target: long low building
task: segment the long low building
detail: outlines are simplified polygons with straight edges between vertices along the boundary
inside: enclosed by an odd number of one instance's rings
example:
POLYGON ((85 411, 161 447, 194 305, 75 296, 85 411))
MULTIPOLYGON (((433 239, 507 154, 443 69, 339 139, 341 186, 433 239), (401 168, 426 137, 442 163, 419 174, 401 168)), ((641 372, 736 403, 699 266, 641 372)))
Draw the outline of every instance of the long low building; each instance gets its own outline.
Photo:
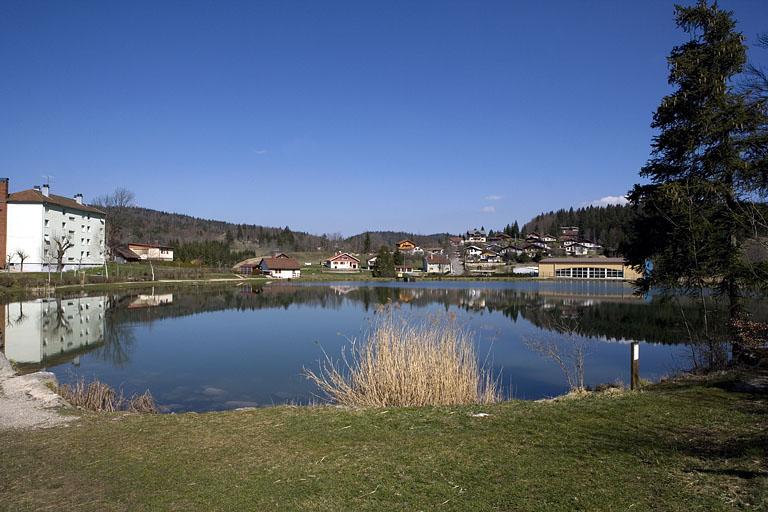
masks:
POLYGON ((543 278, 586 279, 631 280, 635 280, 643 276, 636 269, 632 267, 622 258, 594 257, 555 257, 542 259, 538 264, 538 277, 543 278))

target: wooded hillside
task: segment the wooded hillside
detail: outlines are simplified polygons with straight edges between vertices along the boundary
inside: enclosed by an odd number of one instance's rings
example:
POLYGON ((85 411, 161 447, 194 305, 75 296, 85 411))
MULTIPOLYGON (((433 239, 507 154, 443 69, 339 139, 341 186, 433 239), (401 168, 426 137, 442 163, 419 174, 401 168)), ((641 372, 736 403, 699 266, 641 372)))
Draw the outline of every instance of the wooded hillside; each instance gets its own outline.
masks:
POLYGON ((165 212, 146 208, 132 206, 117 208, 100 205, 108 213, 108 219, 114 219, 124 226, 116 237, 115 244, 133 242, 166 244, 174 247, 178 259, 185 261, 196 259, 209 264, 225 263, 269 251, 302 252, 343 250, 357 252, 374 252, 382 245, 392 246, 399 240, 410 239, 423 247, 440 246, 446 244, 448 234, 422 235, 393 231, 363 233, 345 238, 337 234, 316 235, 292 230, 287 226, 282 228, 248 224, 239 224, 216 220, 204 219, 182 214, 165 212))
POLYGON ((522 230, 526 233, 535 232, 545 234, 558 235, 560 226, 579 226, 582 237, 599 243, 608 249, 616 250, 625 239, 625 230, 628 223, 635 213, 627 206, 613 205, 604 207, 591 206, 577 209, 563 209, 540 214, 524 225, 522 230))

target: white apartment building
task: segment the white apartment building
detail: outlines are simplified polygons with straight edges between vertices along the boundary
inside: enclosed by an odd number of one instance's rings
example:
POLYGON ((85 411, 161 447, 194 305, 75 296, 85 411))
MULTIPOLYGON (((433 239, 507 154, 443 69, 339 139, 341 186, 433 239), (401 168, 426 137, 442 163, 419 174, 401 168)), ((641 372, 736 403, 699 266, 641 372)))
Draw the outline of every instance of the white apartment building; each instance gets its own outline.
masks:
POLYGON ((63 253, 62 263, 64 271, 104 265, 106 252, 106 213, 83 203, 83 195, 78 194, 71 198, 51 194, 49 185, 8 194, 8 179, 0 179, 0 255, 0 260, 5 268, 17 271, 58 271, 58 258, 57 241, 66 240, 72 245, 63 253), (23 264, 19 252, 26 255, 23 264))

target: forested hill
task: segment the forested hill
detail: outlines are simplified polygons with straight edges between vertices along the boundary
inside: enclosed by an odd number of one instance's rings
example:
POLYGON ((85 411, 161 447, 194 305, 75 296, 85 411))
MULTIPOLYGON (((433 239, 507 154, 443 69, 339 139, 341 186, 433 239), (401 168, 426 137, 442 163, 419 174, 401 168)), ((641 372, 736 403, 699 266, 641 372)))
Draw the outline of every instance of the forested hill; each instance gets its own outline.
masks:
POLYGON ((339 235, 317 235, 292 230, 288 227, 269 227, 251 224, 239 224, 199 218, 177 213, 171 213, 139 207, 112 208, 99 206, 107 211, 111 223, 120 224, 119 243, 138 242, 168 244, 176 247, 207 242, 220 242, 234 251, 249 251, 262 252, 266 250, 297 251, 303 252, 344 250, 362 252, 368 249, 373 253, 383 244, 391 247, 399 240, 410 239, 423 247, 440 246, 447 242, 448 234, 424 235, 388 231, 363 233, 346 238, 339 235))
POLYGON ((563 209, 540 214, 524 225, 523 229, 525 233, 536 232, 544 234, 559 235, 559 226, 579 226, 583 238, 598 242, 608 249, 617 249, 625 237, 624 228, 633 215, 633 210, 627 206, 614 205, 603 207, 590 206, 576 209, 563 209))
POLYGON ((412 233, 391 231, 370 231, 349 237, 344 240, 344 244, 347 249, 357 252, 374 252, 383 245, 389 246, 391 250, 398 241, 407 239, 412 241, 417 245, 423 248, 434 247, 447 247, 448 239, 451 235, 447 233, 424 235, 417 235, 412 233), (365 242, 367 238, 370 242, 365 242))
POLYGON ((232 247, 244 250, 261 248, 279 248, 283 250, 306 251, 332 248, 328 237, 314 235, 303 232, 293 231, 287 227, 279 228, 248 224, 238 224, 215 220, 204 219, 182 214, 165 212, 139 207, 125 207, 115 211, 111 208, 107 208, 108 217, 124 226, 120 235, 121 242, 139 242, 168 244, 216 241, 232 243, 232 247))

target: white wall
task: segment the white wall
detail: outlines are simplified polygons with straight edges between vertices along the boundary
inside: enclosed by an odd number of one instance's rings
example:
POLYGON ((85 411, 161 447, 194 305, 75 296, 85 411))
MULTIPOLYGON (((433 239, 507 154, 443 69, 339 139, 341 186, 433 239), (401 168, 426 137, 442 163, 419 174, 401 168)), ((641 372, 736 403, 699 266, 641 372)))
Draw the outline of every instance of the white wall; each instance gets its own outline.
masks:
POLYGON ((106 246, 105 238, 106 226, 104 217, 94 213, 62 208, 54 205, 47 205, 43 220, 48 222, 43 228, 44 236, 44 251, 49 250, 49 256, 55 268, 56 264, 56 248, 52 238, 63 235, 68 237, 74 245, 66 251, 64 259, 65 270, 70 270, 104 265, 106 246))
POLYGON ((42 204, 19 204, 9 203, 7 207, 7 218, 8 234, 6 253, 11 255, 10 263, 12 264, 11 268, 19 269, 20 259, 14 254, 17 249, 21 249, 27 253, 28 257, 24 263, 23 271, 41 271, 43 262, 43 215, 44 209, 42 204))

